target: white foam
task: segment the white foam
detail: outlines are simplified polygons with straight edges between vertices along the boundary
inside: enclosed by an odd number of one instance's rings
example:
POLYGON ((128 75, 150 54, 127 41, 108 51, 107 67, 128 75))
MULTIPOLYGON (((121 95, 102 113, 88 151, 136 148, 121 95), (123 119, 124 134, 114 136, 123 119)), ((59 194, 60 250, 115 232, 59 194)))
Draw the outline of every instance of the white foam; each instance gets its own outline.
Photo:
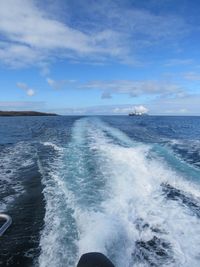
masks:
MULTIPOLYGON (((138 218, 142 218, 151 225, 158 226, 168 234, 160 236, 165 238, 172 246, 177 267, 180 263, 186 266, 199 266, 199 249, 200 241, 197 237, 200 233, 200 229, 199 220, 176 202, 168 201, 163 197, 160 185, 162 183, 169 183, 176 186, 193 194, 199 195, 199 190, 194 190, 193 186, 166 166, 157 160, 151 159, 148 154, 151 147, 143 145, 134 147, 122 147, 118 145, 114 145, 99 131, 93 128, 91 134, 95 136, 91 145, 95 147, 104 159, 104 175, 106 175, 110 190, 110 196, 102 204, 103 212, 95 214, 88 213, 88 217, 84 214, 86 225, 81 219, 79 227, 82 229, 82 233, 79 244, 81 253, 90 251, 94 248, 99 251, 108 254, 115 248, 114 254, 116 266, 135 266, 131 259, 131 254, 134 250, 134 242, 139 239, 146 240, 150 240, 154 234, 152 231, 146 231, 139 233, 133 222, 138 218), (120 246, 120 251, 116 249, 120 246), (122 249, 119 243, 122 243, 122 249), (190 226, 192 221, 193 227, 190 226), (119 235, 117 239, 116 235, 119 235)), ((112 127, 109 134, 113 133, 112 127)), ((109 130, 107 125, 106 130, 109 130)))
POLYGON ((43 145, 48 146, 54 147, 53 148, 54 150, 59 151, 63 151, 63 148, 59 146, 54 143, 50 142, 43 142, 43 145))
MULTIPOLYGON (((72 267, 75 257, 76 239, 73 235, 73 226, 71 225, 72 221, 67 221, 73 217, 69 213, 74 210, 73 196, 67 188, 65 183, 64 178, 62 171, 64 165, 62 160, 63 154, 64 149, 55 149, 60 153, 56 155, 56 158, 52 159, 49 164, 38 159, 38 164, 40 172, 42 176, 42 182, 45 187, 43 192, 45 197, 46 205, 46 211, 44 220, 45 224, 43 231, 42 230, 40 241, 41 253, 38 260, 39 266, 43 267, 58 266, 67 266, 72 267)), ((52 145, 48 143, 43 145, 52 145)))
MULTIPOLYGON (((99 251, 109 256, 114 262, 117 267, 148 266, 145 262, 134 262, 132 255, 135 249, 135 242, 139 240, 148 241, 155 235, 169 243, 173 252, 173 259, 168 266, 199 266, 200 258, 199 250, 200 242, 200 228, 199 219, 186 207, 175 201, 167 200, 163 194, 160 184, 168 183, 196 197, 200 196, 200 190, 171 169, 167 164, 151 155, 151 146, 135 142, 123 133, 96 120, 90 119, 81 119, 75 124, 71 142, 64 148, 64 152, 61 157, 55 160, 50 169, 42 170, 43 174, 43 182, 46 187, 44 192, 46 201, 45 227, 41 239, 42 252, 39 261, 41 267, 74 266, 82 253, 93 251, 99 251), (99 179, 103 179, 104 185, 104 192, 96 192, 96 197, 103 193, 104 198, 99 205, 85 205, 79 201, 85 196, 84 183, 88 184, 88 177, 83 176, 88 173, 86 169, 85 158, 87 152, 95 159, 100 174, 99 179), (137 227, 138 218, 151 226, 142 230, 137 227), (122 146, 112 142, 112 138, 118 140, 127 146, 122 146), (160 229, 159 233, 152 232, 151 227, 160 229), (68 237, 67 242, 63 235, 68 237), (84 146, 87 141, 87 148, 84 146)), ((89 185, 87 195, 92 194, 89 185)), ((92 183, 93 177, 89 177, 92 183)))
POLYGON ((6 196, 2 198, 0 202, 0 210, 2 211, 6 211, 7 206, 13 202, 14 200, 24 192, 24 188, 20 177, 21 169, 24 168, 31 166, 33 163, 32 155, 33 151, 31 146, 25 142, 20 142, 16 144, 11 146, 6 147, 1 151, 0 158, 1 164, 2 166, 0 172, 0 176, 1 194, 5 195, 6 196))

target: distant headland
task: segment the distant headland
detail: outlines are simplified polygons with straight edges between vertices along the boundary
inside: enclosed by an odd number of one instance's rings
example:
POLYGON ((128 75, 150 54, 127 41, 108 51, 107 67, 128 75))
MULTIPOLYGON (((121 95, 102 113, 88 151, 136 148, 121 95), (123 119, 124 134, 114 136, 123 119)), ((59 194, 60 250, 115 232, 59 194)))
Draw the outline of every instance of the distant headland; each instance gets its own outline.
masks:
POLYGON ((0 116, 58 116, 58 114, 52 113, 39 112, 35 111, 0 111, 0 116))

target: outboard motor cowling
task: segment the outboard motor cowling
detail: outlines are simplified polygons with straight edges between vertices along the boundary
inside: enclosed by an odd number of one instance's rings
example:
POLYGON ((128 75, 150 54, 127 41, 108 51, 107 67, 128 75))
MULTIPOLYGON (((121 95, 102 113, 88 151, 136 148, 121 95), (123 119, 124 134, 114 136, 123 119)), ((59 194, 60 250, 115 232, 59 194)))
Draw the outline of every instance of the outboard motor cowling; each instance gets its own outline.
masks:
POLYGON ((78 263, 77 267, 115 267, 112 263, 106 256, 101 253, 95 252, 90 252, 92 253, 87 253, 82 255, 78 263))

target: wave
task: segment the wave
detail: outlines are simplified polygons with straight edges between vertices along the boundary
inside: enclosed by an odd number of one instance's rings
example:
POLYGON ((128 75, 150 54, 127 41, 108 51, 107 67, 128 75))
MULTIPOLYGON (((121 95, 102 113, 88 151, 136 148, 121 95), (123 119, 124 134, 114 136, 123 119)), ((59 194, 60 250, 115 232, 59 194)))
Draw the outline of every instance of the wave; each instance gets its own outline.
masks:
POLYGON ((36 160, 37 144, 28 142, 19 142, 15 144, 6 144, 0 152, 1 169, 0 172, 0 187, 1 191, 0 202, 0 212, 8 213, 12 218, 13 223, 6 233, 2 236, 0 244, 0 266, 8 266, 15 265, 16 261, 21 266, 33 265, 40 252, 38 248, 39 244, 40 232, 42 225, 44 213, 44 208, 42 196, 42 189, 40 181, 40 175, 38 172, 38 168, 36 160))
POLYGON ((189 179, 191 172, 185 177, 172 161, 167 160, 161 155, 156 147, 134 141, 121 131, 106 124, 99 119, 91 118, 83 118, 75 122, 71 136, 71 140, 63 149, 58 149, 51 145, 54 152, 48 162, 39 157, 39 164, 45 186, 44 193, 46 204, 45 226, 40 240, 41 252, 39 259, 39 265, 43 267, 48 266, 65 266, 74 267, 81 254, 90 251, 98 251, 107 255, 114 263, 116 267, 147 266, 199 266, 199 249, 200 242, 199 238, 200 230, 199 217, 197 212, 199 203, 200 192, 198 183, 193 183, 193 178, 189 179), (176 194, 176 198, 170 197, 172 193, 176 194))
POLYGON ((25 142, 19 142, 18 144, 12 145, 3 146, 0 152, 0 160, 1 164, 0 177, 0 187, 1 193, 0 204, 0 208, 1 212, 6 211, 8 206, 13 203, 16 198, 23 194, 24 190, 23 181, 22 182, 23 171, 28 168, 33 164, 33 160, 31 156, 29 156, 33 154, 33 149, 30 145, 25 142))
POLYGON ((184 140, 180 140, 176 139, 177 140, 171 140, 169 143, 169 145, 175 153, 181 157, 188 163, 198 168, 200 167, 200 141, 198 140, 190 140, 189 142, 184 140))

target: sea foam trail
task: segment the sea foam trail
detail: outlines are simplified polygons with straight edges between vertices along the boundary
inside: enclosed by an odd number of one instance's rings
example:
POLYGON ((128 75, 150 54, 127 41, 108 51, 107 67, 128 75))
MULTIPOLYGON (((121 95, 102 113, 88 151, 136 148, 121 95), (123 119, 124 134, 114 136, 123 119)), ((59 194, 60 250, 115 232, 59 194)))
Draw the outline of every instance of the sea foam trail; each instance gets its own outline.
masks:
POLYGON ((115 263, 116 267, 147 266, 199 266, 200 258, 199 248, 200 242, 199 238, 200 230, 199 218, 189 206, 184 204, 179 198, 171 199, 167 197, 162 185, 171 185, 182 192, 179 196, 188 195, 186 199, 192 196, 197 202, 200 196, 198 187, 187 180, 165 163, 165 161, 152 153, 152 146, 136 143, 122 132, 105 124, 99 120, 85 118, 76 122, 73 129, 71 141, 62 151, 57 158, 53 160, 51 165, 44 167, 44 163, 40 162, 44 177, 46 205, 45 227, 41 239, 42 252, 39 259, 40 266, 74 266, 82 253, 93 251, 98 251, 106 254, 115 263))
POLYGON ((0 188, 1 192, 0 203, 0 211, 5 213, 9 205, 13 203, 16 198, 20 196, 24 192, 24 188, 22 179, 21 174, 23 174, 23 170, 29 167, 34 164, 34 160, 29 156, 34 153, 34 149, 30 145, 25 142, 16 143, 18 144, 3 147, 0 151, 0 160, 1 164, 0 173, 0 188))
POLYGON ((45 225, 41 235, 40 243, 41 253, 38 262, 39 266, 73 266, 75 252, 76 248, 74 242, 76 238, 76 227, 73 227, 74 223, 72 215, 74 208, 72 210, 73 202, 73 195, 72 198, 69 191, 68 191, 64 181, 64 176, 62 170, 62 161, 64 150, 55 144, 50 142, 42 144, 44 147, 42 153, 43 157, 38 156, 38 163, 40 171, 42 175, 42 182, 45 187, 43 191, 46 204, 46 211, 44 221, 45 225), (48 161, 46 161, 45 153, 48 154, 48 161))

